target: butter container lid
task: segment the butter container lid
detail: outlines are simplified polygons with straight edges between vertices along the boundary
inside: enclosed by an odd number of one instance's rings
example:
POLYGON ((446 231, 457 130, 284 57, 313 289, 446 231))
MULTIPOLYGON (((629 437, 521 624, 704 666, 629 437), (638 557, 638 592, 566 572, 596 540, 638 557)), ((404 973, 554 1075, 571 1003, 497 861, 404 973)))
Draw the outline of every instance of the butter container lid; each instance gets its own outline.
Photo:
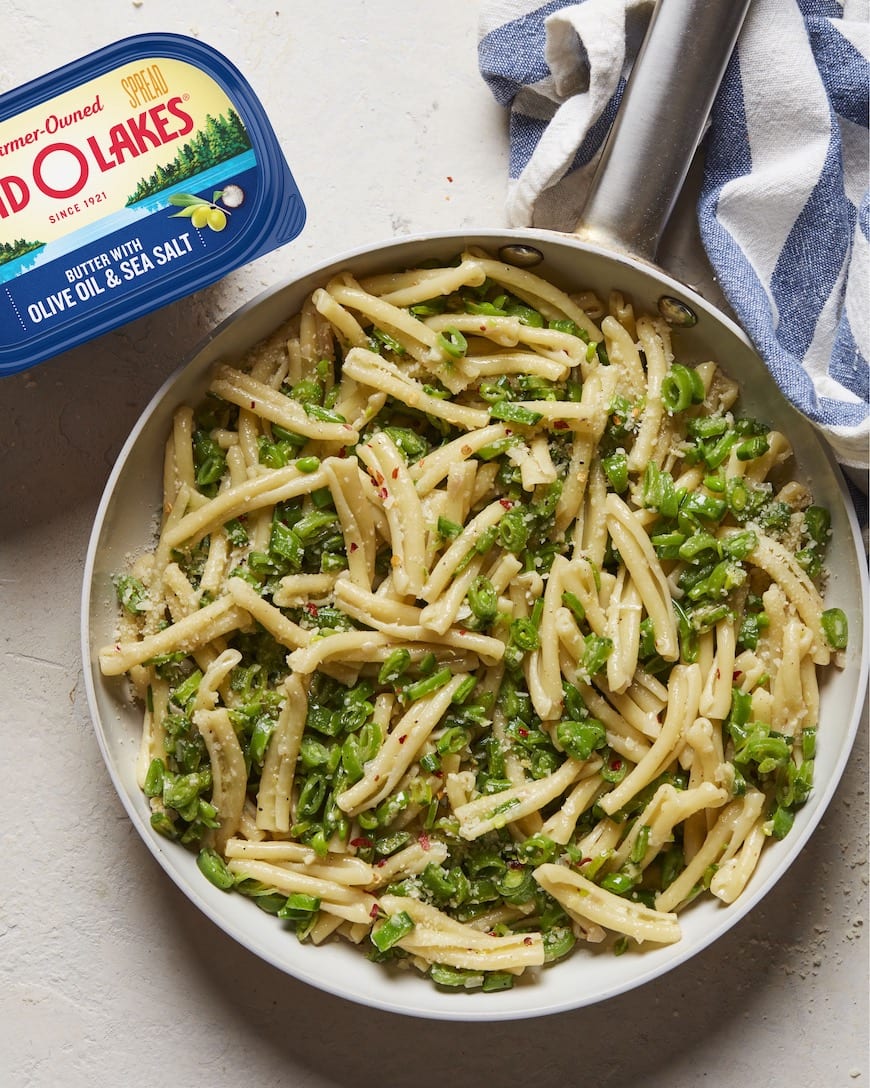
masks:
POLYGON ((226 57, 196 39, 162 32, 129 37, 0 96, 0 376, 18 372, 217 281, 232 270, 294 239, 305 225, 306 207, 263 108, 241 73, 226 57))

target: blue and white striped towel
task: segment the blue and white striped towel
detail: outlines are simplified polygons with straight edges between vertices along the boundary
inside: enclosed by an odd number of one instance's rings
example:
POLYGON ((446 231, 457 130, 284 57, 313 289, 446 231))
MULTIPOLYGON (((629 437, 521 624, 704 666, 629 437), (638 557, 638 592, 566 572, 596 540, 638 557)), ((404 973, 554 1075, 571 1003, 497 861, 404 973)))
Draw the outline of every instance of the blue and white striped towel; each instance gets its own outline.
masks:
MULTIPOLYGON (((786 396, 822 430, 842 464, 864 469, 870 459, 870 320, 870 200, 868 196, 868 102, 870 39, 866 0, 754 0, 715 103, 706 140, 706 165, 698 207, 699 227, 707 255, 730 304, 786 396)), ((573 230, 599 150, 616 111, 626 75, 637 52, 653 3, 649 0, 483 0, 480 20, 479 67, 496 100, 510 110, 510 151, 507 211, 511 226, 532 225, 573 230)))

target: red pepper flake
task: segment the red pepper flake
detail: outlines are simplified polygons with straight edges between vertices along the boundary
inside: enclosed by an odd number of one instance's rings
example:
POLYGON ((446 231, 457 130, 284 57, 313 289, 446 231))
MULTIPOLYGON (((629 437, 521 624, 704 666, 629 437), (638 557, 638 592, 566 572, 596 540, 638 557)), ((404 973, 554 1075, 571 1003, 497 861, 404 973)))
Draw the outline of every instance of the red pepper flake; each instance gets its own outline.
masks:
POLYGON ((529 730, 524 727, 520 727, 518 731, 519 736, 524 738, 529 735, 529 730))
POLYGON ((250 409, 253 410, 256 408, 256 401, 251 399, 250 404, 250 409))
MULTIPOLYGON (((472 447, 468 444, 464 444, 460 451, 464 457, 470 456, 473 451, 472 447)), ((422 464, 422 461, 419 463, 422 464)))
POLYGON ((447 177, 447 181, 452 184, 454 180, 453 177, 448 175, 447 177))
POLYGON ((385 501, 389 496, 389 490, 385 487, 379 488, 379 497, 385 501))
POLYGON ((398 740, 400 744, 404 744, 406 742, 407 738, 407 734, 402 734, 398 739, 398 740))
POLYGON ((418 837, 418 841, 421 847, 425 851, 429 851, 431 845, 430 840, 428 836, 424 831, 418 837))
POLYGON ((378 485, 383 485, 385 481, 385 478, 381 472, 375 469, 374 477, 378 485))
POLYGON ((392 471, 391 475, 394 480, 398 478, 399 473, 399 469, 397 465, 392 471))
POLYGON ((459 628, 457 632, 460 636, 464 636, 467 634, 467 630, 463 628, 459 628))
POLYGON ((386 864, 387 860, 386 858, 382 858, 375 862, 375 867, 382 867, 386 864))
POLYGON ((318 615, 318 607, 312 602, 308 602, 305 606, 306 610, 312 617, 316 618, 318 615))
POLYGON ((523 940, 524 945, 528 946, 532 944, 533 942, 531 937, 530 936, 526 936, 523 940))
POLYGON ((374 903, 371 908, 369 913, 371 918, 375 920, 379 917, 380 911, 379 905, 376 903, 374 903))
POLYGON ((343 445, 338 452, 338 456, 341 458, 347 458, 347 448, 343 445))
POLYGON ((359 545, 355 542, 351 542, 349 548, 350 552, 352 553, 358 550, 359 545))
POLYGON ((568 428, 568 423, 564 420, 555 420, 553 424, 554 429, 562 430, 568 428))
POLYGON ((364 836, 360 836, 350 840, 349 845, 355 848, 369 848, 374 845, 372 840, 364 836))
POLYGON ((512 500, 503 498, 499 500, 500 504, 507 510, 511 509, 514 504, 512 500))
POLYGON ((438 779, 443 778, 443 771, 439 770, 436 770, 432 772, 433 777, 440 778, 438 779))
POLYGON ((611 770, 615 771, 619 771, 622 767, 622 759, 615 759, 610 762, 610 766, 611 770))
POLYGON ((523 869, 523 863, 520 861, 515 859, 507 863, 508 867, 515 870, 523 869))

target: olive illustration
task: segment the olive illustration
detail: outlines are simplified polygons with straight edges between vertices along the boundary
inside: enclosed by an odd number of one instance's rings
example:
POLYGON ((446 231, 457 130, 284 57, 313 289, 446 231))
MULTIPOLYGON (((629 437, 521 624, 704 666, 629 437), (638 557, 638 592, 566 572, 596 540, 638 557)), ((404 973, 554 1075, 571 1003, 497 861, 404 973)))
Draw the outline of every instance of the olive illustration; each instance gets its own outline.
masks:
POLYGON ((173 216, 189 218, 194 228, 201 230, 207 228, 219 233, 227 227, 230 208, 238 208, 244 200, 244 191, 238 185, 229 185, 224 190, 215 192, 211 201, 192 194, 180 193, 169 196, 169 204, 180 209, 173 216), (218 200, 223 204, 223 208, 218 206, 218 200))

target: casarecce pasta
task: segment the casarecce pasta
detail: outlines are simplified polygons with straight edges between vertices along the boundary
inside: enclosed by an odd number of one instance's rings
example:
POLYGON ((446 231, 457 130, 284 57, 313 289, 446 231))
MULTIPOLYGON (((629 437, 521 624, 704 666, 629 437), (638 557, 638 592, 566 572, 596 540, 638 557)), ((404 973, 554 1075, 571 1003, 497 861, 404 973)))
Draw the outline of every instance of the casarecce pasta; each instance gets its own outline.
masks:
POLYGON ((670 328, 615 292, 606 300, 566 289, 476 248, 447 264, 358 279, 342 273, 318 289, 271 339, 216 369, 202 405, 179 407, 167 442, 160 539, 115 580, 123 611, 116 640, 99 653, 103 674, 128 677, 145 708, 138 772, 155 829, 197 852, 202 872, 219 887, 244 893, 312 943, 342 936, 380 961, 421 970, 440 986, 498 989, 589 942, 668 944, 680 940, 679 913, 701 893, 730 903, 744 890, 766 841, 784 836, 810 790, 818 715, 818 670, 838 660, 847 640, 843 613, 822 601, 828 514, 789 472, 788 438, 736 413, 737 388, 712 360, 690 366, 675 360, 670 328))

